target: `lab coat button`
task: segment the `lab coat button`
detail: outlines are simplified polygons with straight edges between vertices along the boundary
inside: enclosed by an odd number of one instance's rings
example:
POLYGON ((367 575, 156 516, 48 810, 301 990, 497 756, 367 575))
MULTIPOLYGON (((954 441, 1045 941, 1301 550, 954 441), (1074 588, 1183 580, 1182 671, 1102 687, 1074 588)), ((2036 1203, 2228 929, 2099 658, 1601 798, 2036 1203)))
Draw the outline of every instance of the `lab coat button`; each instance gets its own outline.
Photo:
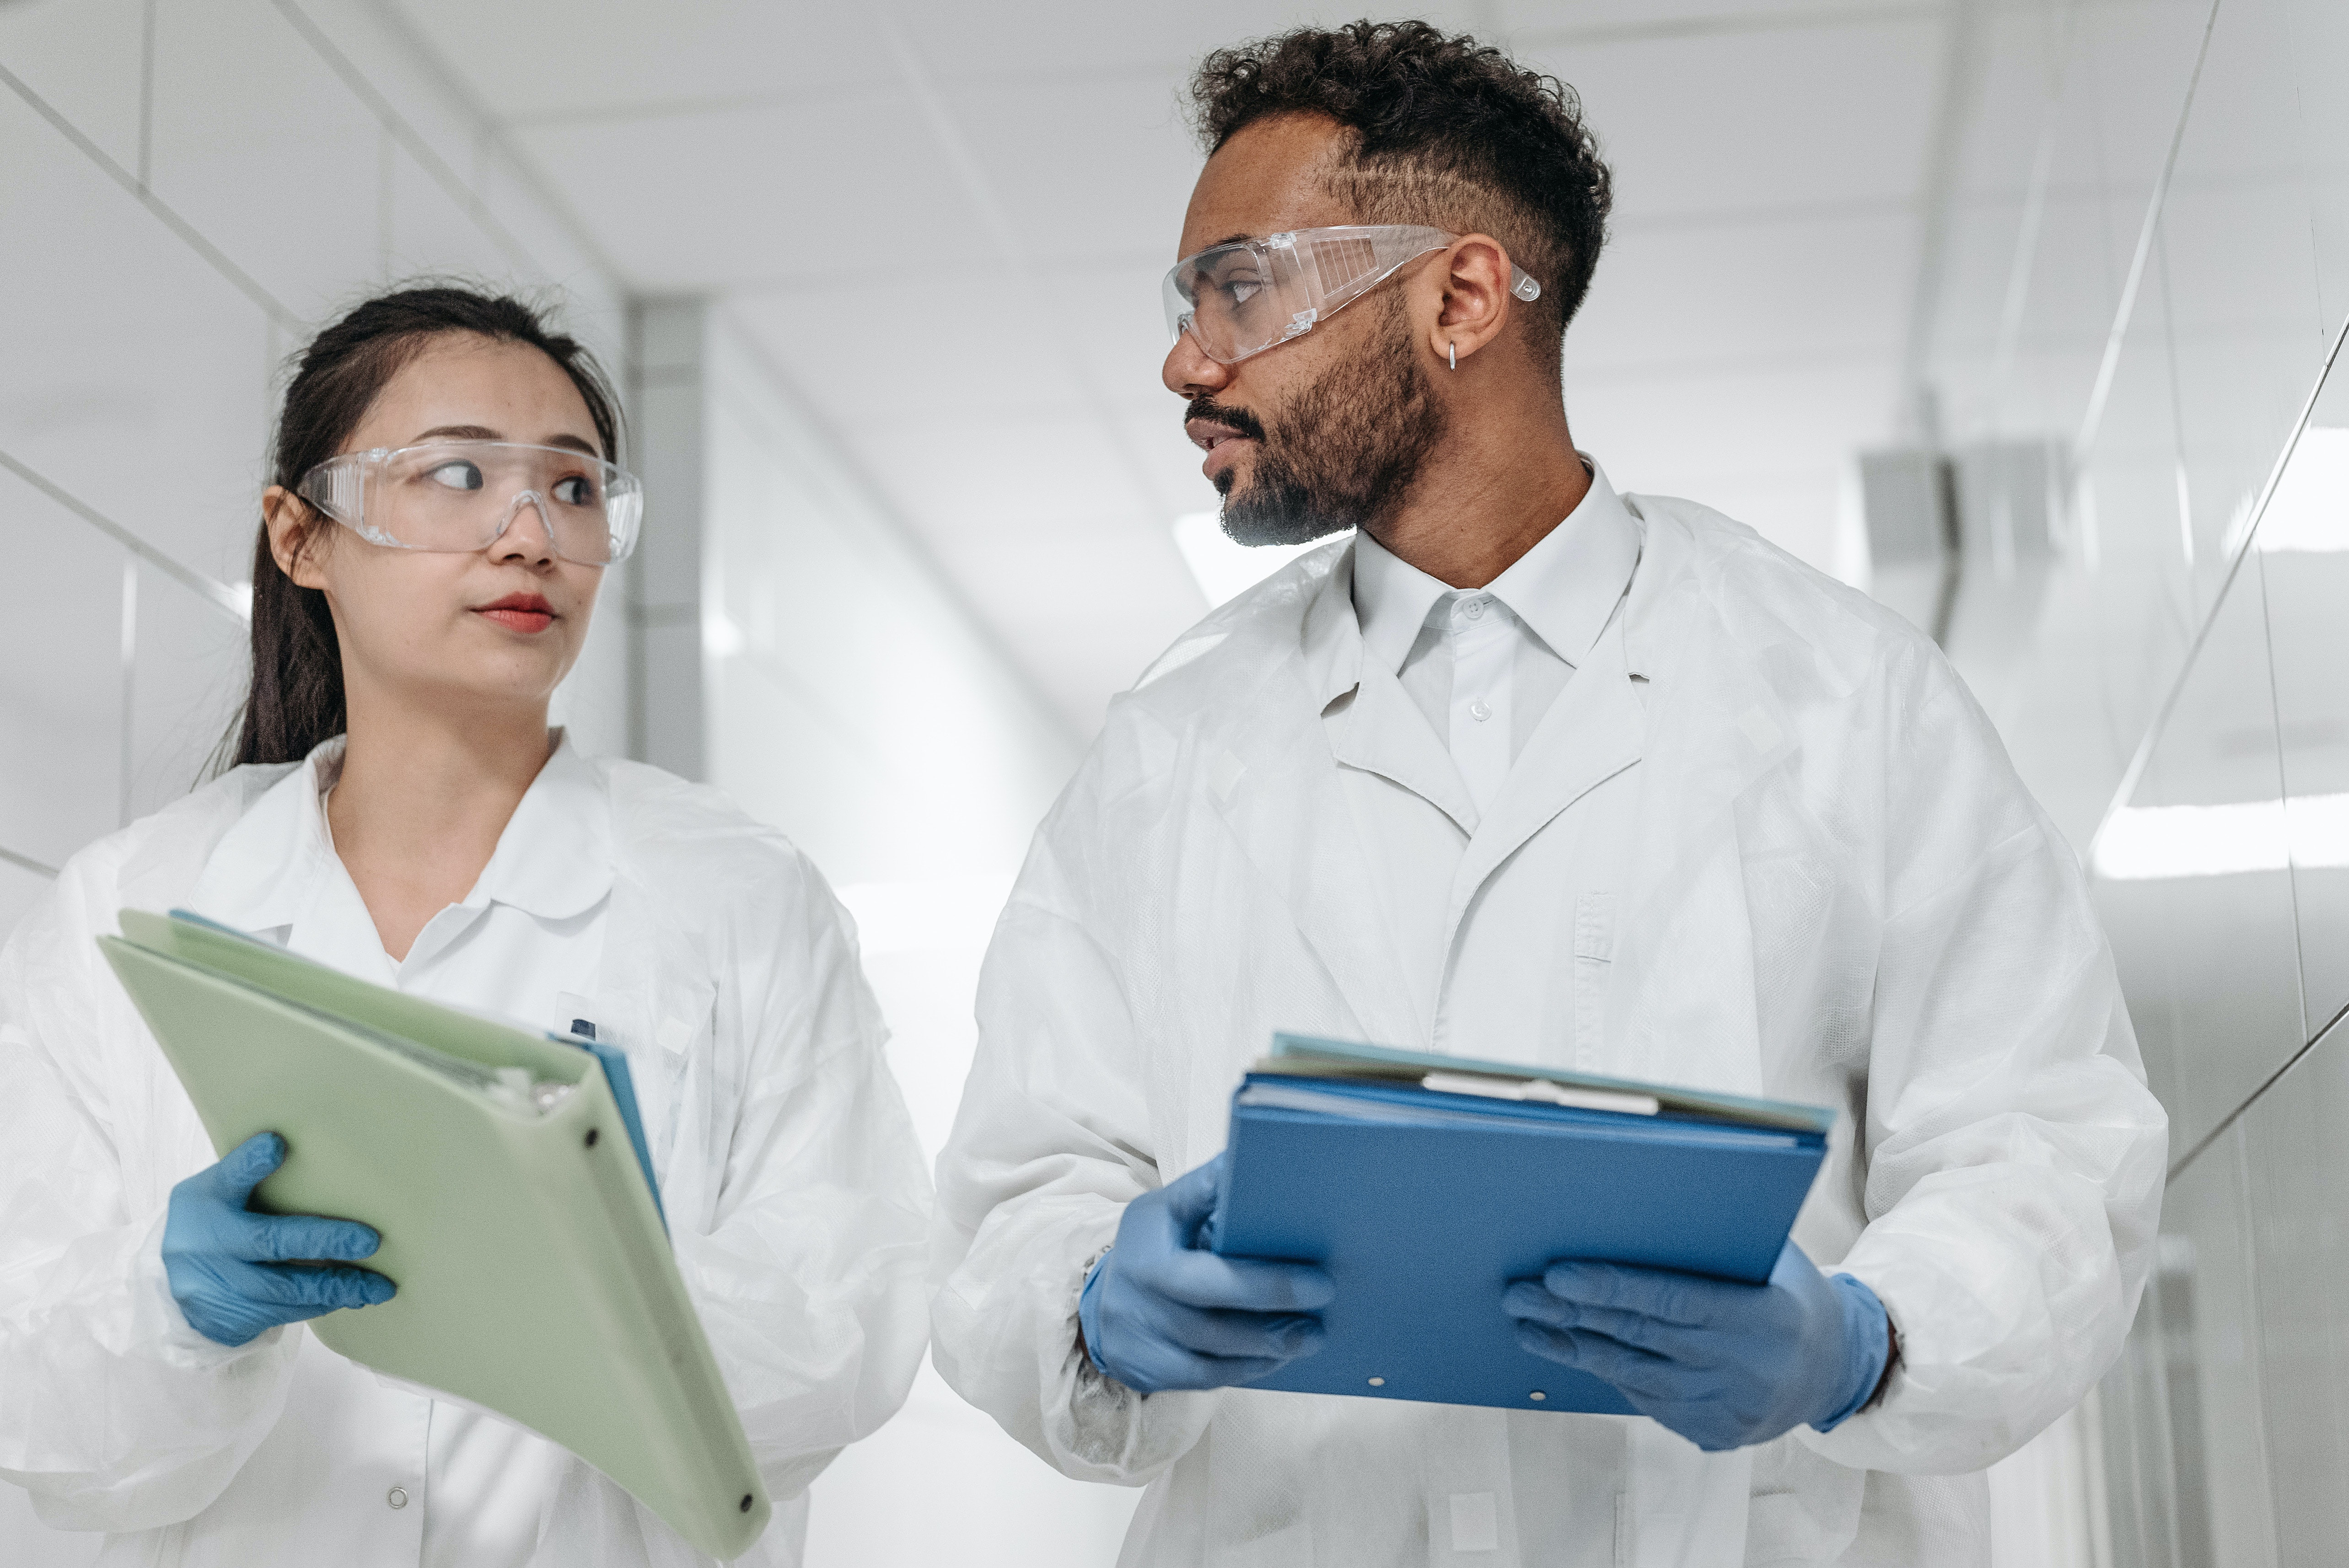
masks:
POLYGON ((393 1510, 404 1509, 408 1502, 408 1495, 403 1488, 395 1486, 387 1493, 387 1503, 393 1510))
POLYGON ((1475 721, 1482 722, 1487 720, 1492 715, 1493 710, 1489 705, 1480 699, 1473 702, 1469 708, 1470 715, 1475 721))

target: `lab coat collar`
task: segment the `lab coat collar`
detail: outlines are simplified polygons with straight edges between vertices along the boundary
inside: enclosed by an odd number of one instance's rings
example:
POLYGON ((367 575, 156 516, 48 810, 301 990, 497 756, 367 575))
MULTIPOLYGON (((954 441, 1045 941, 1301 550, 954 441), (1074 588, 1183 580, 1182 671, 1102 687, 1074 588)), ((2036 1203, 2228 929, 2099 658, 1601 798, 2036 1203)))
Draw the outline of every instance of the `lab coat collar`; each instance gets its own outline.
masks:
MULTIPOLYGON (((1588 490, 1570 513, 1482 591, 1499 600, 1569 665, 1579 666, 1605 627, 1632 575, 1640 547, 1640 527, 1595 460, 1580 453, 1591 477, 1588 490)), ((1363 533, 1353 545, 1352 598, 1368 660, 1398 674, 1434 605, 1454 589, 1398 558, 1363 533)))
POLYGON ((611 812, 608 792, 597 769, 560 733, 554 750, 514 811, 466 903, 502 903, 543 919, 555 920, 583 914, 608 893, 614 882, 611 812))
MULTIPOLYGON (((300 924, 326 884, 342 873, 323 810, 323 794, 340 772, 345 739, 338 736, 325 742, 264 794, 223 836, 210 856, 188 900, 192 909, 248 932, 281 931, 300 924)), ((582 914, 609 892, 614 877, 609 800, 598 771, 563 735, 509 821, 487 866, 462 903, 472 908, 502 902, 547 920, 582 914)))
POLYGON ((250 933, 283 932, 297 924, 309 910, 333 852, 320 805, 320 795, 339 771, 345 739, 340 735, 323 742, 260 797, 229 829, 213 849, 187 899, 188 906, 211 918, 250 933))

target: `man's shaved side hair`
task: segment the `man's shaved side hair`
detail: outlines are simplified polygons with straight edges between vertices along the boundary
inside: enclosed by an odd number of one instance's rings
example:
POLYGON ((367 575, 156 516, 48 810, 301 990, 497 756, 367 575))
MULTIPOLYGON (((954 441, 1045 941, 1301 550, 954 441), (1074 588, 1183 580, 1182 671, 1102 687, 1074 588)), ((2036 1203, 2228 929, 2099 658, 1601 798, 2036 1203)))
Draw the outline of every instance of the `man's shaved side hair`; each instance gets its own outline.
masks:
POLYGON ((1319 114, 1335 120, 1349 132, 1327 177, 1333 195, 1365 222, 1430 224, 1454 233, 1488 232, 1543 289, 1538 302, 1516 306, 1555 378, 1563 333, 1586 294, 1606 233, 1612 182, 1573 89, 1556 78, 1519 67, 1497 49, 1418 22, 1355 22, 1335 29, 1302 28, 1207 55, 1193 78, 1191 98, 1199 138, 1209 155, 1256 120, 1285 113, 1319 114))

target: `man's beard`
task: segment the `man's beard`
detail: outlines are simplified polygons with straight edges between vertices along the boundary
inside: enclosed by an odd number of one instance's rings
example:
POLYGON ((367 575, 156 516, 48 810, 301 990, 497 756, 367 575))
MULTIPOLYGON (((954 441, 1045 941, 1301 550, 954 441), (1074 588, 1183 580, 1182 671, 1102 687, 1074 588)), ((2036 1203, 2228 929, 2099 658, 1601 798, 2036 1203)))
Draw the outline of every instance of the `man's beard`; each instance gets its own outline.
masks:
POLYGON ((1359 360, 1334 365, 1263 425, 1242 411, 1219 409, 1208 397, 1196 398, 1185 417, 1216 419, 1257 438, 1259 448, 1248 483, 1235 492, 1233 469, 1218 477, 1226 498, 1221 523, 1226 534, 1243 545, 1299 545, 1339 531, 1374 523, 1402 502, 1444 433, 1444 415, 1414 360, 1410 337, 1400 320, 1392 319, 1374 347, 1359 360))

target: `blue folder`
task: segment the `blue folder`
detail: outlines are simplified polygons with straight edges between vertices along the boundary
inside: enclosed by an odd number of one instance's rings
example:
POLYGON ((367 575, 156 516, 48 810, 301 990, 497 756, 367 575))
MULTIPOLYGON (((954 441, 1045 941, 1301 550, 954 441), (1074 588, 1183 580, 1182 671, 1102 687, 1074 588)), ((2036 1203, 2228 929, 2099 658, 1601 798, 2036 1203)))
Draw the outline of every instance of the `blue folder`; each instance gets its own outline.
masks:
POLYGON ((1249 1387, 1522 1409, 1632 1415, 1631 1407, 1607 1383, 1521 1350, 1500 1301, 1506 1286, 1563 1257, 1620 1262, 1760 1284, 1767 1278, 1824 1156, 1833 1112, 1816 1108, 1284 1036, 1235 1093, 1226 1181, 1210 1243, 1219 1254, 1313 1261, 1330 1270, 1337 1286, 1322 1347, 1249 1387), (1475 1093, 1422 1087, 1429 1072, 1481 1081, 1475 1093), (1622 1098, 1655 1105, 1653 1112, 1585 1109, 1622 1098), (1530 1081, 1537 1092, 1582 1104, 1500 1098, 1530 1081))

